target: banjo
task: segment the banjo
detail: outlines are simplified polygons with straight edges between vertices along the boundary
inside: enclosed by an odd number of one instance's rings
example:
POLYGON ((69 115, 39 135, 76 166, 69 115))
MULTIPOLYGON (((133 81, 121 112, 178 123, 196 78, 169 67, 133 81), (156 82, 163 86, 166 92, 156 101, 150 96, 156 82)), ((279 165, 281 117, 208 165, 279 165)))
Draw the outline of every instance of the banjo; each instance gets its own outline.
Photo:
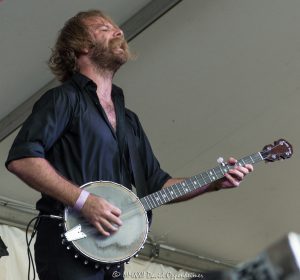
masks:
MULTIPOLYGON (((224 174, 235 167, 222 162, 221 164, 209 170, 156 192, 139 199, 133 192, 121 185, 113 182, 103 181, 98 181, 90 182, 81 186, 81 188, 96 196, 100 196, 123 211, 120 217, 123 224, 116 232, 107 237, 102 235, 96 228, 87 222, 79 212, 67 206, 64 211, 64 230, 62 243, 67 245, 67 249, 75 249, 74 258, 84 257, 84 264, 92 263, 97 269, 100 265, 107 264, 118 264, 129 261, 131 257, 136 256, 138 252, 142 249, 147 237, 149 225, 148 224, 147 211, 158 207, 224 177, 224 174)), ((264 160, 268 162, 272 162, 277 160, 290 158, 293 153, 292 146, 285 139, 280 139, 272 144, 265 146, 262 151, 245 157, 237 161, 236 165, 254 164, 264 160)))

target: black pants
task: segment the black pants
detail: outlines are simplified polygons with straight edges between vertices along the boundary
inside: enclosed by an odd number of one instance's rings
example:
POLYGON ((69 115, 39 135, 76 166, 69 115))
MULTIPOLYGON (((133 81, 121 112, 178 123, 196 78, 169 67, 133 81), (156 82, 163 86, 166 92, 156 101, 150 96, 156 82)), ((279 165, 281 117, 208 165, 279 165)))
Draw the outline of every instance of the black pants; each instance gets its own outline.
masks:
POLYGON ((117 265, 111 265, 108 270, 106 266, 102 266, 96 270, 93 265, 84 265, 81 258, 74 259, 75 252, 71 250, 67 250, 66 247, 61 244, 61 239, 60 235, 62 231, 58 226, 59 222, 47 219, 41 219, 39 224, 35 246, 35 259, 36 267, 40 280, 110 280, 108 279, 120 280, 124 279, 123 275, 124 271, 124 264, 117 268, 117 265))

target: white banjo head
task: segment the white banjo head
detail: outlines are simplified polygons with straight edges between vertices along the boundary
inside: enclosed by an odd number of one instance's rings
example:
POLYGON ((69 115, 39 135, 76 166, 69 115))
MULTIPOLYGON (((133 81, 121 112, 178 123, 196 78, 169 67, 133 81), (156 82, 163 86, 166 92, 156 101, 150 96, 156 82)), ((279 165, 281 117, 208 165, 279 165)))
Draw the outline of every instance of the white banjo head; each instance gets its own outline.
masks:
POLYGON ((81 224, 81 233, 87 236, 80 239, 71 241, 70 242, 83 256, 91 260, 102 263, 120 263, 126 261, 137 253, 142 247, 147 238, 148 230, 148 220, 146 212, 142 204, 138 198, 134 193, 123 186, 112 182, 100 181, 86 183, 82 188, 93 194, 101 197, 122 210, 121 218, 123 224, 117 231, 108 237, 104 236, 93 226, 80 215, 80 213, 70 208, 65 208, 65 229, 66 233, 77 226, 81 224))

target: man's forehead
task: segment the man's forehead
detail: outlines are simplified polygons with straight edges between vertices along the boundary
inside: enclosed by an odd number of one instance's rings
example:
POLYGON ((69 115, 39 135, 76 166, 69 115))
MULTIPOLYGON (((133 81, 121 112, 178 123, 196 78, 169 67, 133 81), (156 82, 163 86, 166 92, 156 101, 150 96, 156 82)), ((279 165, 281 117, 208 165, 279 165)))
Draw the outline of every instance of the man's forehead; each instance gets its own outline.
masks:
POLYGON ((97 25, 101 24, 101 25, 105 24, 109 24, 114 26, 118 26, 109 18, 106 18, 98 16, 92 16, 94 17, 90 17, 83 20, 86 25, 89 26, 97 25))

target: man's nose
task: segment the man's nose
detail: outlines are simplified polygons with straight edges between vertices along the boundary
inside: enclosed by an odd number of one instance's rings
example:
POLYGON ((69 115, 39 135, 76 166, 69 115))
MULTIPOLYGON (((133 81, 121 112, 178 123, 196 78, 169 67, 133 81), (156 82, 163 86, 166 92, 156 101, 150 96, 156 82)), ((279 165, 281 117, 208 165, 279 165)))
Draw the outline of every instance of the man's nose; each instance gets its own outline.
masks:
POLYGON ((116 28, 114 32, 114 37, 124 37, 124 33, 123 32, 120 28, 116 28))

